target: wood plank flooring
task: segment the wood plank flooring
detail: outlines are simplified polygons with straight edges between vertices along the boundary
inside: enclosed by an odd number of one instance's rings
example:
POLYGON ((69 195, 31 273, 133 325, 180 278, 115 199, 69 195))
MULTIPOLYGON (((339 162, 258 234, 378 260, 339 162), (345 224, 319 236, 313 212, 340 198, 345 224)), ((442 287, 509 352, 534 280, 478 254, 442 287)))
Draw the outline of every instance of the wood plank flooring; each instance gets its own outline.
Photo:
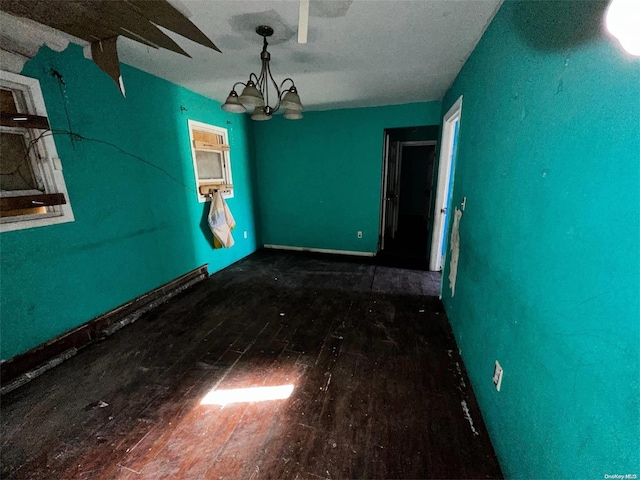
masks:
POLYGON ((501 478, 501 473, 438 295, 439 274, 377 266, 336 257, 262 250, 216 274, 98 344, 91 345, 65 363, 1 398, 1 479, 346 479, 501 478), (208 392, 291 385, 295 386, 287 399, 219 405, 200 404, 208 392))

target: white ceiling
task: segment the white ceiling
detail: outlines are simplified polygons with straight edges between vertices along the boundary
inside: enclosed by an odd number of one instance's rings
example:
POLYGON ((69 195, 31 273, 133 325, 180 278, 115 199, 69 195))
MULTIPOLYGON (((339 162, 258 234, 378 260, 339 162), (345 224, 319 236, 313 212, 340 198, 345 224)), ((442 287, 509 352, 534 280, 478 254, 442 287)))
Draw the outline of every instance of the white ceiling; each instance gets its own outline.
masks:
POLYGON ((188 58, 166 50, 150 48, 123 37, 119 41, 118 48, 121 61, 216 100, 223 102, 235 81, 246 81, 250 72, 259 73, 262 38, 254 32, 258 24, 269 24, 276 31, 269 41, 272 72, 277 82, 292 76, 306 110, 398 104, 419 101, 440 100, 455 78, 499 6, 502 0, 311 0, 308 44, 297 44, 298 0, 170 0, 181 10, 222 50, 221 54, 167 31, 193 58, 188 58))

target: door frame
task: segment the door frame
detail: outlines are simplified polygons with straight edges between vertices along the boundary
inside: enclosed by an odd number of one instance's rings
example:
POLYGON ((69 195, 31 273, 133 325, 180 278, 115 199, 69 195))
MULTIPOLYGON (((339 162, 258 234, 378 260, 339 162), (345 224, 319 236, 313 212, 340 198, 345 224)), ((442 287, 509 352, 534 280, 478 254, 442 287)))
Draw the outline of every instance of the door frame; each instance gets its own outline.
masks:
POLYGON ((450 178, 453 173, 453 163, 455 155, 454 147, 455 133, 455 124, 460 121, 461 115, 463 96, 460 96, 444 116, 442 124, 443 125, 438 162, 438 166, 436 196, 433 218, 433 225, 429 264, 429 270, 434 271, 441 271, 444 264, 443 257, 440 253, 446 240, 444 236, 446 225, 446 214, 449 208, 450 184, 450 178))
POLYGON ((388 153, 388 147, 390 139, 390 135, 385 128, 383 135, 383 154, 382 171, 380 193, 381 191, 380 204, 379 230, 377 250, 378 254, 382 249, 383 245, 384 225, 384 221, 386 213, 385 191, 386 187, 387 175, 388 153))
MULTIPOLYGON (((385 240, 385 224, 387 212, 386 192, 387 188, 389 149, 391 145, 390 136, 386 129, 384 132, 383 153, 383 157, 381 191, 381 202, 379 228, 378 252, 383 251, 385 240)), ((399 166, 398 182, 399 181, 402 167, 402 154, 404 147, 434 146, 437 149, 438 140, 421 140, 417 141, 400 141, 397 161, 399 166)))
POLYGON ((380 203, 381 202, 379 227, 378 244, 377 252, 381 252, 385 245, 385 240, 386 223, 388 212, 387 197, 387 193, 389 178, 388 172, 389 168, 389 161, 391 145, 397 143, 398 147, 396 165, 400 165, 401 146, 399 141, 392 142, 390 139, 390 135, 386 129, 384 130, 383 157, 381 191, 380 203))

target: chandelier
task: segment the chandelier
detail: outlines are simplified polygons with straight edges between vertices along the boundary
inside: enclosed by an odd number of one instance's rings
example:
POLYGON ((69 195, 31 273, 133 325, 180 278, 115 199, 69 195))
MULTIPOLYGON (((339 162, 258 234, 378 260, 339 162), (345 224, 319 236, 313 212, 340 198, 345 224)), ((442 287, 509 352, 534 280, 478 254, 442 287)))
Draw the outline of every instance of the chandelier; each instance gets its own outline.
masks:
POLYGON ((263 48, 260 56, 262 67, 259 75, 251 73, 247 83, 239 82, 233 85, 232 90, 221 108, 227 112, 238 113, 244 113, 249 109, 253 109, 251 120, 263 121, 271 119, 273 114, 281 108, 285 109, 284 118, 291 120, 297 120, 303 117, 301 112, 303 108, 294 83, 291 78, 287 78, 278 86, 272 75, 269 64, 270 60, 270 54, 267 50, 268 45, 267 38, 272 35, 274 31, 270 26, 263 25, 256 28, 256 33, 263 37, 263 48), (242 93, 238 96, 236 89, 239 84, 244 86, 242 93), (275 101, 273 107, 269 101, 275 101), (289 81, 290 87, 285 88, 289 81))

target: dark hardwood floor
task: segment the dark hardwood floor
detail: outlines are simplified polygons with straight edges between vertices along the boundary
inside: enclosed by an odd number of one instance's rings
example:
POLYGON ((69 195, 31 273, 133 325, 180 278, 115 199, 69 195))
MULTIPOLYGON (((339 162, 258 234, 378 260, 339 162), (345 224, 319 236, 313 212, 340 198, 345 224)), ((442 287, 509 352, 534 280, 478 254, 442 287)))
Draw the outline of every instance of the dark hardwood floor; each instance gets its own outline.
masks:
POLYGON ((1 398, 1 477, 55 479, 319 479, 497 478, 501 473, 438 295, 439 274, 377 266, 335 257, 268 251, 260 251, 207 279, 103 341, 83 349, 77 356, 1 398), (201 403, 208 392, 285 385, 294 385, 290 398, 219 405, 201 403))

